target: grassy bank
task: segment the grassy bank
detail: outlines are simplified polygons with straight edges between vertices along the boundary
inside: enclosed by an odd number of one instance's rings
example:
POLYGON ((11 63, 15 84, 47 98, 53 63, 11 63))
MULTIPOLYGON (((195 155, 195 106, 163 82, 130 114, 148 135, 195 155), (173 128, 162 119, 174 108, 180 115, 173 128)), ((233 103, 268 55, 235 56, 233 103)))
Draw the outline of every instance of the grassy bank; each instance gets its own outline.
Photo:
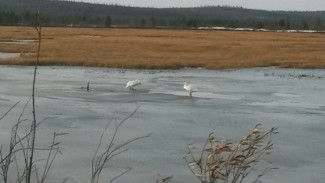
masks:
MULTIPOLYGON (((304 68, 325 68, 325 34, 291 33, 261 32, 251 32, 195 30, 153 30, 131 29, 75 28, 46 28, 42 29, 43 35, 42 48, 40 58, 40 65, 96 66, 100 67, 139 68, 146 68, 151 69, 164 68, 175 69, 183 67, 199 67, 213 69, 236 68, 240 68, 264 66, 270 66, 304 68)), ((32 65, 35 59, 36 43, 28 40, 36 40, 37 36, 34 29, 29 27, 0 27, 0 52, 21 53, 20 57, 0 60, 0 64, 13 65, 32 65), (22 42, 15 42, 18 40, 22 42)))

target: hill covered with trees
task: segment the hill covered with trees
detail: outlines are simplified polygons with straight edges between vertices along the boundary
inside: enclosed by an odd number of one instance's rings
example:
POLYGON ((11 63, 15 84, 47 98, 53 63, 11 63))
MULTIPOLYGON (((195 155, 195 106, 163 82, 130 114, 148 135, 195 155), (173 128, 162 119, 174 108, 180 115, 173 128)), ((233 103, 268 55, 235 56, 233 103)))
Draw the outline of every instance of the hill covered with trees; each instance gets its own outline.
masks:
MULTIPOLYGON (((41 4, 41 10, 42 24, 45 26, 70 26, 93 27, 122 27, 145 28, 180 28, 184 29, 188 28, 207 27, 230 27, 234 28, 241 27, 276 29, 306 29, 325 30, 325 11, 271 11, 246 9, 238 7, 207 7, 185 8, 145 8, 114 5, 95 4, 69 1, 45 0, 41 4)), ((0 25, 33 25, 35 20, 35 15, 39 6, 39 0, 0 0, 0 25)))

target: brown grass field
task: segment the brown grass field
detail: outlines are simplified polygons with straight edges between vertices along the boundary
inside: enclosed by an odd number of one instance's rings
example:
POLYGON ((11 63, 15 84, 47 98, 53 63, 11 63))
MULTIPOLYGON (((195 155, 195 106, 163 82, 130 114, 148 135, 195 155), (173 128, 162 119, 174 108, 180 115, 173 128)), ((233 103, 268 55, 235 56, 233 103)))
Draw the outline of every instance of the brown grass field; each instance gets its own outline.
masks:
MULTIPOLYGON (((164 69, 175 69, 185 67, 199 67, 211 69, 240 68, 270 66, 304 68, 325 68, 325 34, 311 33, 293 33, 259 32, 225 31, 193 30, 165 30, 98 28, 54 28, 44 27, 42 30, 42 42, 40 58, 40 65, 96 66, 100 67, 127 68, 164 69)), ((33 27, 16 27, 0 27, 0 52, 20 53, 20 57, 0 60, 0 64, 5 65, 34 65, 35 53, 37 49, 37 42, 30 42, 18 43, 14 40, 29 39, 37 39, 37 33, 33 27)))

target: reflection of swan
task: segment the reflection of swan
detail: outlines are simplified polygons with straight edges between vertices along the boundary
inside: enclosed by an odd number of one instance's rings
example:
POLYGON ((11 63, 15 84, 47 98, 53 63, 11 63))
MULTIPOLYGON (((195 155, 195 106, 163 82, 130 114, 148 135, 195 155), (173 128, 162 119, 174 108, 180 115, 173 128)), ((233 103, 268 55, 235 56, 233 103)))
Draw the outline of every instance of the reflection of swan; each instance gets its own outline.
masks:
POLYGON ((188 91, 190 96, 192 96, 192 92, 197 92, 198 90, 192 86, 193 85, 188 83, 188 82, 185 82, 184 87, 184 89, 188 91))
POLYGON ((132 87, 139 85, 141 85, 141 81, 137 79, 135 80, 128 81, 128 82, 125 88, 129 88, 131 90, 136 90, 132 87))

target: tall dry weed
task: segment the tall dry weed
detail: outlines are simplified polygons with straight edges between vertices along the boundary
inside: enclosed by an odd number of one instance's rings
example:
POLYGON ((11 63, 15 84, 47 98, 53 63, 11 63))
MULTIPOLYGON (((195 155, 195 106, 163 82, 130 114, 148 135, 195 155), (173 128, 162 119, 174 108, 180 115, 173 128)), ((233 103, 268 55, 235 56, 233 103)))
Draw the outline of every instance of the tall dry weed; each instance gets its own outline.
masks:
POLYGON ((262 176, 274 168, 266 168, 263 170, 256 169, 256 167, 260 162, 265 161, 264 158, 266 155, 270 154, 273 147, 273 144, 269 137, 278 133, 277 128, 272 128, 268 131, 262 131, 259 123, 248 135, 244 137, 237 143, 225 143, 221 142, 211 133, 208 137, 201 152, 198 154, 193 151, 194 147, 192 143, 188 145, 188 153, 184 158, 189 168, 201 183, 241 183, 249 177, 252 182, 259 182, 262 176), (251 176, 258 171, 257 178, 252 178, 251 176))

